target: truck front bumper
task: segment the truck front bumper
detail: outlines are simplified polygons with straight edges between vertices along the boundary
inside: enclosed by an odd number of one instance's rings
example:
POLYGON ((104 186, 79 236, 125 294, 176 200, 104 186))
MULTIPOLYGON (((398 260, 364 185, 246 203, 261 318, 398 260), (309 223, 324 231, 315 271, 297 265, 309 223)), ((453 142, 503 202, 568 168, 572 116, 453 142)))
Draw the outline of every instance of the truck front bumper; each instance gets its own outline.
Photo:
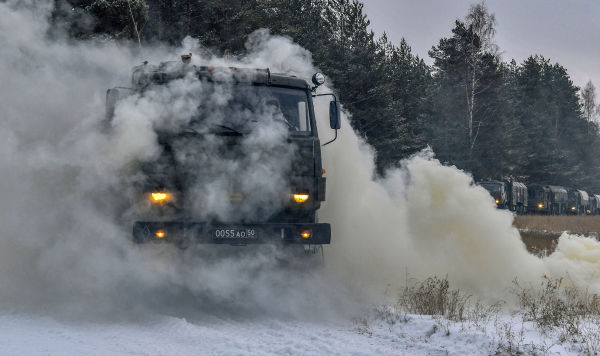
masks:
POLYGON ((260 244, 300 244, 317 245, 330 244, 331 238, 331 231, 330 224, 324 223, 272 223, 250 224, 212 224, 200 222, 191 222, 169 221, 165 222, 151 221, 136 221, 133 226, 133 238, 136 243, 161 242, 167 242, 182 246, 188 246, 192 244, 222 244, 237 245, 260 244))

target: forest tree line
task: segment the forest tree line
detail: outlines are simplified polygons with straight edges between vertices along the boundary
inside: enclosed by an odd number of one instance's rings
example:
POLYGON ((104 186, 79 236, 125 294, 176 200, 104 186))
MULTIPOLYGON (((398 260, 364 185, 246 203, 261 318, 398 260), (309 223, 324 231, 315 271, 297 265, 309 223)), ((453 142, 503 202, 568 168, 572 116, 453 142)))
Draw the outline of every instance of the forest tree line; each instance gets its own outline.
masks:
POLYGON ((445 37, 431 47, 429 54, 434 63, 430 65, 413 53, 407 41, 392 43, 385 34, 377 37, 372 30, 362 2, 356 0, 59 0, 53 15, 55 27, 77 38, 94 38, 99 36, 145 43, 165 42, 178 45, 185 36, 192 36, 216 54, 243 54, 248 35, 257 29, 268 28, 272 34, 287 36, 312 52, 314 62, 330 79, 344 106, 351 114, 352 127, 375 149, 378 174, 385 174, 385 169, 399 165, 401 160, 430 145, 439 160, 471 172, 476 179, 511 177, 520 181, 573 186, 600 193, 600 138, 595 89, 590 81, 582 90, 575 86, 564 67, 536 53, 521 63, 502 61, 500 49, 494 40, 496 19, 483 2, 472 5, 463 19, 458 19, 445 37))

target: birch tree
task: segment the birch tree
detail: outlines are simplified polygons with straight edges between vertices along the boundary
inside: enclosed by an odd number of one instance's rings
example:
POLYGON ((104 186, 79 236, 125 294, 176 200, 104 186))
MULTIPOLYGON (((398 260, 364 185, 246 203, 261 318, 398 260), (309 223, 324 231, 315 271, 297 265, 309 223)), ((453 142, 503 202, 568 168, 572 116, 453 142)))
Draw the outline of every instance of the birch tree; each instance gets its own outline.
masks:
POLYGON ((591 81, 588 81, 584 88, 581 91, 581 99, 582 105, 583 115, 588 124, 588 132, 589 130, 589 126, 596 121, 600 108, 600 106, 596 106, 596 98, 595 87, 591 81))
POLYGON ((469 143, 469 157, 472 157, 473 151, 482 123, 481 121, 475 122, 475 113, 477 106, 477 96, 482 90, 479 82, 482 70, 482 66, 481 61, 484 55, 489 54, 497 56, 498 51, 498 47, 494 42, 496 20, 494 14, 490 14, 484 1, 471 5, 468 13, 466 17, 466 24, 471 35, 467 37, 470 41, 464 49, 465 53, 465 60, 467 61, 464 86, 467 109, 467 127, 469 143))

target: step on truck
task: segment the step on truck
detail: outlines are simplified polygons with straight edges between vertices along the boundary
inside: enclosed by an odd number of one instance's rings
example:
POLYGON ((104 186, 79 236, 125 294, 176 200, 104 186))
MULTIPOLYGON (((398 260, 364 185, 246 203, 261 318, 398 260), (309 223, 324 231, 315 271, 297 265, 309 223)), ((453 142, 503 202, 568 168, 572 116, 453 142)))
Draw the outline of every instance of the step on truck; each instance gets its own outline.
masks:
MULTIPOLYGON (((265 244, 303 245, 306 250, 331 243, 331 224, 319 222, 317 212, 325 200, 326 186, 325 171, 322 166, 321 147, 335 141, 341 124, 339 104, 334 94, 317 94, 317 88, 324 83, 325 77, 317 72, 312 78, 312 83, 291 75, 273 73, 268 69, 259 69, 201 66, 191 65, 191 55, 183 55, 181 61, 164 62, 154 66, 146 62, 133 70, 131 87, 116 87, 107 91, 106 102, 106 129, 111 130, 116 109, 123 100, 134 95, 143 98, 146 92, 166 87, 174 81, 191 78, 206 86, 220 86, 224 81, 229 89, 228 113, 219 122, 207 124, 202 116, 194 118, 195 127, 180 127, 178 132, 162 132, 156 128, 157 141, 162 148, 161 156, 150 161, 138 162, 135 175, 144 179, 132 180, 134 196, 129 213, 134 242, 139 243, 172 243, 183 248, 196 244, 221 244, 236 245, 265 244), (193 192, 191 181, 211 184, 211 177, 200 167, 192 172, 183 170, 173 148, 175 139, 183 137, 191 142, 220 142, 215 159, 231 160, 237 154, 249 154, 240 151, 241 142, 253 130, 260 128, 261 122, 253 119, 253 114, 265 111, 264 104, 276 107, 287 130, 286 144, 294 147, 295 154, 289 158, 286 174, 288 191, 284 192, 284 203, 277 206, 277 210, 262 214, 252 214, 238 218, 234 216, 224 217, 194 209, 194 200, 203 199, 193 192), (332 130, 328 142, 322 143, 319 138, 313 101, 317 96, 329 101, 329 123, 332 130), (237 122, 227 120, 234 116, 238 118, 237 122), (239 122, 239 117, 243 117, 249 122, 239 122)), ((249 193, 237 188, 235 183, 229 183, 223 204, 228 204, 243 212, 245 205, 253 204, 249 193)), ((236 180, 236 170, 230 172, 231 182, 236 180)), ((260 207, 252 207, 253 211, 264 210, 260 207)), ((268 186, 270 182, 264 180, 263 185, 268 186)), ((152 100, 150 94, 145 100, 152 100)))

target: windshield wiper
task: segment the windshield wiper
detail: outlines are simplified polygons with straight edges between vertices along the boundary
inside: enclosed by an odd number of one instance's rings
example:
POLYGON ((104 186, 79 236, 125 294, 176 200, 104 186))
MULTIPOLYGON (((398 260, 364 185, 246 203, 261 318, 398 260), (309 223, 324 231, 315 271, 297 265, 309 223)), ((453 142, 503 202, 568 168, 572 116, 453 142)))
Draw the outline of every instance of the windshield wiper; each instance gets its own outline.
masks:
POLYGON ((187 127, 184 132, 185 133, 191 133, 199 135, 203 135, 202 133, 191 127, 187 127))
POLYGON ((225 129, 238 136, 244 136, 244 133, 236 129, 225 125, 217 124, 211 124, 214 126, 225 129))

